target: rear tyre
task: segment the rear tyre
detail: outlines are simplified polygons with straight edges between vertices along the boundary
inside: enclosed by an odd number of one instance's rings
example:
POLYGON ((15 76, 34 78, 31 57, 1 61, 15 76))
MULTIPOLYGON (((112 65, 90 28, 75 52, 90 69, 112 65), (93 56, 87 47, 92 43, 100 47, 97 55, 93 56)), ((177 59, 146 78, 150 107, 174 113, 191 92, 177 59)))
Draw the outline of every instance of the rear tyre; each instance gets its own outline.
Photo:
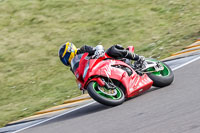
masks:
POLYGON ((113 92, 113 94, 109 94, 110 90, 104 87, 99 86, 97 82, 90 82, 87 87, 88 94, 95 100, 100 103, 108 106, 115 106, 119 105, 123 103, 125 99, 125 97, 124 93, 121 88, 117 87, 112 90, 113 92))
POLYGON ((149 78, 152 80, 153 80, 153 86, 158 87, 162 87, 170 85, 173 81, 174 80, 174 76, 173 72, 170 67, 166 64, 164 62, 160 61, 161 65, 165 68, 163 70, 158 72, 148 73, 149 78))

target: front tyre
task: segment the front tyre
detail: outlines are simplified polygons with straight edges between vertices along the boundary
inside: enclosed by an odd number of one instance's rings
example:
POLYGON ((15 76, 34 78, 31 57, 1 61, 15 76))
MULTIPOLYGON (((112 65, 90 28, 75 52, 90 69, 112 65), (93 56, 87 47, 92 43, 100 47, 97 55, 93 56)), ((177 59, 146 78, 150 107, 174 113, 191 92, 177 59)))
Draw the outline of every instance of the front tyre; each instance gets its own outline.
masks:
POLYGON ((106 89, 108 88, 99 86, 97 82, 90 82, 87 87, 88 94, 95 100, 100 103, 108 106, 116 106, 122 104, 124 102, 125 98, 124 92, 119 87, 115 87, 115 88, 111 90, 112 89, 106 89))
POLYGON ((163 70, 156 72, 148 73, 149 78, 152 80, 153 80, 153 86, 158 87, 162 87, 170 85, 173 81, 174 80, 174 76, 173 72, 169 66, 163 62, 162 61, 158 61, 160 62, 160 66, 161 64, 164 68, 163 70))

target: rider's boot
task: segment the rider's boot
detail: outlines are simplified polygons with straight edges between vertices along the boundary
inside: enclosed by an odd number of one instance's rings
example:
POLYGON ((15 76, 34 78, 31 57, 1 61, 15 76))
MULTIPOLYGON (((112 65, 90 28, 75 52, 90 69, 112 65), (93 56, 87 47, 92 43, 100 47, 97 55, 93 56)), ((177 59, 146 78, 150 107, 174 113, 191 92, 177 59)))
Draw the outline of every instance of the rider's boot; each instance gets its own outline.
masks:
POLYGON ((125 57, 128 59, 131 59, 129 60, 129 63, 126 64, 132 64, 130 62, 132 62, 130 60, 133 60, 135 61, 133 65, 130 65, 134 67, 132 68, 141 68, 142 67, 144 62, 145 62, 145 60, 144 56, 140 56, 136 54, 129 51, 127 51, 127 53, 125 57))

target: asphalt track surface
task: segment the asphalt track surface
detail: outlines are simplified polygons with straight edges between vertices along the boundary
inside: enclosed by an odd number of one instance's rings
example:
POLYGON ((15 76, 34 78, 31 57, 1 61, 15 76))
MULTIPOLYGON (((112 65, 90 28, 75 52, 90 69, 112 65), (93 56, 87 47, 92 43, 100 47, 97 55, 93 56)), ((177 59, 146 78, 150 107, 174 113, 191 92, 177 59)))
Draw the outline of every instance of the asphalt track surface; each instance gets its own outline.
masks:
POLYGON ((103 133, 107 132, 114 133, 177 133, 200 133, 200 66, 200 59, 181 68, 174 71, 175 79, 172 85, 162 88, 152 88, 147 92, 141 95, 128 100, 121 105, 116 107, 108 107, 95 102, 88 106, 79 109, 72 112, 46 122, 36 126, 24 130, 19 133, 88 133, 103 133))

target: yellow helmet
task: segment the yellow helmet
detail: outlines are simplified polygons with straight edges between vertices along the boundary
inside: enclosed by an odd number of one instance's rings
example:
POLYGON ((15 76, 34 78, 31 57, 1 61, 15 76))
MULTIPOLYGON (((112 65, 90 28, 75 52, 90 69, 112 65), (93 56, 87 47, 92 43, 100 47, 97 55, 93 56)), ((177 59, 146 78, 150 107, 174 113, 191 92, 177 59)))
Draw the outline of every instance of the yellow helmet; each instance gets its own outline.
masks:
POLYGON ((64 65, 69 66, 71 63, 71 61, 75 56, 77 52, 77 48, 76 47, 73 43, 68 42, 63 45, 61 47, 59 51, 59 55, 60 59, 64 65))

